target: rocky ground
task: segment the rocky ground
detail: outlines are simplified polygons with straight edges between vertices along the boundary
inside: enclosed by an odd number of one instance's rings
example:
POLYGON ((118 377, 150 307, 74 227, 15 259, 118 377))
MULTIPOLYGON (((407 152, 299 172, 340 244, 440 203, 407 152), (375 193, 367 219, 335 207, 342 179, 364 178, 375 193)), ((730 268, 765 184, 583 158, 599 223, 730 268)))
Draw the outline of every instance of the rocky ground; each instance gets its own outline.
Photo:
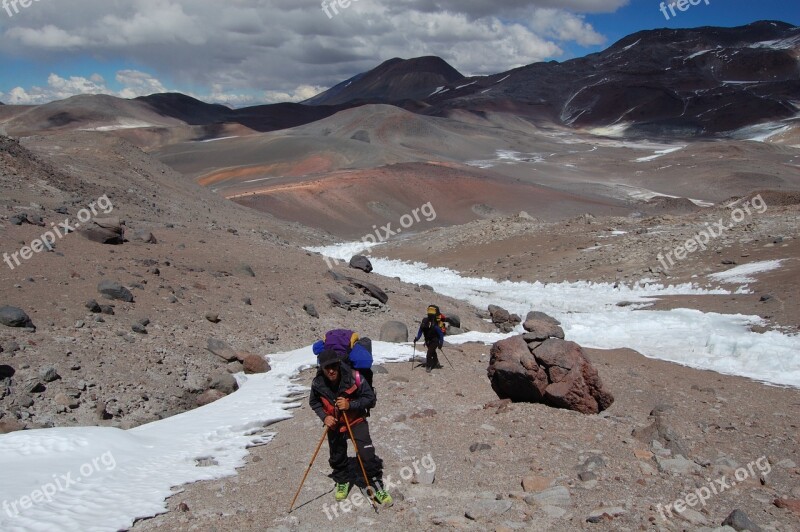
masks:
MULTIPOLYGON (((353 278, 377 283, 388 299, 385 304, 348 281, 334 281, 323 258, 300 249, 298 245, 325 242, 326 235, 241 208, 190 182, 123 141, 97 135, 73 134, 65 136, 29 139, 22 145, 5 139, 0 147, 0 251, 11 254, 39 237, 54 224, 76 220, 81 209, 105 195, 114 209, 96 209, 99 216, 119 218, 128 241, 120 245, 99 244, 75 232, 56 239, 53 251, 42 251, 16 265, 0 264, 0 306, 18 307, 28 315, 36 329, 0 326, 0 432, 29 428, 96 424, 128 428, 194 408, 208 389, 232 392, 231 374, 244 369, 233 355, 216 356, 207 349, 209 338, 225 342, 233 353, 265 354, 310 344, 327 329, 348 326, 376 339, 384 322, 398 319, 412 329, 431 299, 431 291, 389 279, 375 279, 342 263, 334 269, 353 278), (102 281, 116 282, 129 290, 134 302, 106 299, 97 288, 102 281), (334 293, 352 305, 334 306, 326 294, 334 293), (91 299, 105 309, 96 313, 86 306, 91 299), (155 243, 135 238, 139 232, 153 235, 155 243), (15 224, 21 214, 35 223, 15 224)), ((438 298, 450 311, 464 316, 466 327, 485 330, 487 326, 461 302, 438 298)))
MULTIPOLYGON (((304 400, 292 420, 277 424, 277 437, 269 444, 252 450, 249 462, 236 477, 188 486, 170 500, 168 513, 137 523, 135 530, 301 530, 328 528, 335 530, 699 530, 720 525, 733 510, 739 509, 764 530, 795 531, 799 516, 772 504, 775 499, 800 497, 800 461, 796 410, 800 403, 798 391, 761 385, 746 379, 699 371, 645 358, 630 350, 587 351, 604 381, 612 390, 617 401, 601 415, 590 416, 534 404, 501 405, 486 379, 489 347, 472 344, 459 348, 445 348, 453 368, 443 359, 444 368, 429 375, 409 363, 389 364, 374 377, 379 401, 370 418, 372 436, 396 487, 392 489, 397 504, 377 513, 351 492, 352 509, 337 507, 338 517, 331 508, 334 504, 325 443, 291 515, 287 511, 323 428, 304 400), (745 479, 698 504, 670 518, 666 506, 722 479, 729 484, 741 466, 748 475, 745 479)), ((313 373, 306 372, 297 380, 309 384, 313 373)))

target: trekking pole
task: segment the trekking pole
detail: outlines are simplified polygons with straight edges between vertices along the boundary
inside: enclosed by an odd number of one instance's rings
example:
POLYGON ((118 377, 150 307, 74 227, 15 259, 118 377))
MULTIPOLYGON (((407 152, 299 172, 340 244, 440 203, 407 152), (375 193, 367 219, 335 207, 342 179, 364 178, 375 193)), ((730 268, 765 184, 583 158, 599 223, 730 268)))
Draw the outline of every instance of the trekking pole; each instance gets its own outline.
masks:
POLYGON ((412 365, 412 372, 415 366, 416 350, 416 342, 414 342, 413 345, 412 365))
POLYGON ((441 347, 439 347, 440 352, 444 355, 445 358, 448 362, 451 367, 451 369, 455 369, 454 368, 451 362, 441 347))
POLYGON ((324 439, 327 434, 328 430, 327 424, 322 435, 311 460, 306 470, 302 480, 298 489, 290 506, 289 513, 291 513, 294 504, 300 492, 310 470, 319 452, 324 439))
MULTIPOLYGON (((343 416, 352 442, 354 447, 359 464, 367 486, 367 492, 372 487, 370 483, 362 460, 358 448, 348 417, 345 411, 341 411, 343 416)), ((373 493, 370 497, 370 502, 374 510, 378 513, 378 510, 373 499, 375 492, 373 487, 373 493)))

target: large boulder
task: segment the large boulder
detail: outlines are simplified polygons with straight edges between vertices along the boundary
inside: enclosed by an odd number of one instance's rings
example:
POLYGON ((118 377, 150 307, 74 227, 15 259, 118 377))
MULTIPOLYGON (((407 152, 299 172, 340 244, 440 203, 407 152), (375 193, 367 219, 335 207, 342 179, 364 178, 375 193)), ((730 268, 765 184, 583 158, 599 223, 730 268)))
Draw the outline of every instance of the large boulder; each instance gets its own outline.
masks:
POLYGON ((555 407, 569 409, 588 414, 595 414, 608 408, 613 402, 613 396, 605 389, 595 369, 578 344, 551 337, 542 343, 527 342, 522 334, 495 343, 490 351, 491 357, 487 373, 493 389, 501 399, 507 398, 517 402, 539 402, 555 407))
POLYGON ((371 283, 354 278, 348 276, 347 281, 353 286, 362 290, 362 292, 376 299, 385 305, 388 301, 388 296, 382 289, 371 283))
POLYGON ((89 240, 103 244, 118 245, 124 243, 124 230, 119 218, 95 218, 86 226, 81 230, 81 234, 89 240))
POLYGON ((382 326, 379 337, 380 341, 399 343, 407 342, 409 334, 408 327, 403 322, 395 321, 389 321, 382 326))
POLYGON ((249 353, 243 353, 242 360, 245 374, 256 374, 269 372, 271 368, 266 359, 262 356, 249 353))
POLYGON ((369 274, 373 269, 371 262, 366 256, 360 255, 355 255, 350 259, 349 263, 349 267, 361 270, 369 274))
POLYGON ((0 308, 0 324, 10 327, 19 328, 35 328, 35 327, 27 313, 18 307, 4 306, 0 308))

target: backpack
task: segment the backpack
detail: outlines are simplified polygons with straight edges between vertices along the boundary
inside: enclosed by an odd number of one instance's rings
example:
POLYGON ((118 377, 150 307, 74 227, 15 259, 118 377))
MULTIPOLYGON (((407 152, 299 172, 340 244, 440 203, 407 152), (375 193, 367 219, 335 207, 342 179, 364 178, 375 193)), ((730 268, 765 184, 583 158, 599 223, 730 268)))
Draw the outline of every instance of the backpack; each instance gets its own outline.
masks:
POLYGON ((340 329, 336 329, 326 332, 324 339, 324 348, 333 350, 340 354, 343 357, 347 357, 355 344, 359 340, 359 335, 352 330, 340 329))
POLYGON ((336 351, 342 359, 346 361, 355 369, 367 370, 371 368, 373 363, 371 338, 365 337, 360 338, 358 334, 351 330, 343 329, 334 329, 325 333, 324 339, 316 342, 312 347, 314 354, 318 355, 325 349, 330 349, 336 351))
POLYGON ((431 310, 433 310, 436 317, 436 322, 439 327, 442 331, 443 334, 446 334, 446 324, 445 326, 446 319, 445 315, 442 314, 439 307, 436 305, 429 305, 427 311, 428 309, 428 314, 431 314, 431 310))

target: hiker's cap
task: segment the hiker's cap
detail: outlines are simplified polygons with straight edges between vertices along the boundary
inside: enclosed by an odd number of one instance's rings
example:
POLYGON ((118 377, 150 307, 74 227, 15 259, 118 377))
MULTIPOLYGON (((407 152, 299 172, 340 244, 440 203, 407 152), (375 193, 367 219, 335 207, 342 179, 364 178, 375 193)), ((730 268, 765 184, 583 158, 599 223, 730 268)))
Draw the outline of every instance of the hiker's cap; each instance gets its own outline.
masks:
POLYGON ((318 359, 319 363, 322 368, 326 368, 330 366, 335 364, 339 364, 340 360, 339 354, 335 351, 331 349, 324 349, 320 354, 318 359))

